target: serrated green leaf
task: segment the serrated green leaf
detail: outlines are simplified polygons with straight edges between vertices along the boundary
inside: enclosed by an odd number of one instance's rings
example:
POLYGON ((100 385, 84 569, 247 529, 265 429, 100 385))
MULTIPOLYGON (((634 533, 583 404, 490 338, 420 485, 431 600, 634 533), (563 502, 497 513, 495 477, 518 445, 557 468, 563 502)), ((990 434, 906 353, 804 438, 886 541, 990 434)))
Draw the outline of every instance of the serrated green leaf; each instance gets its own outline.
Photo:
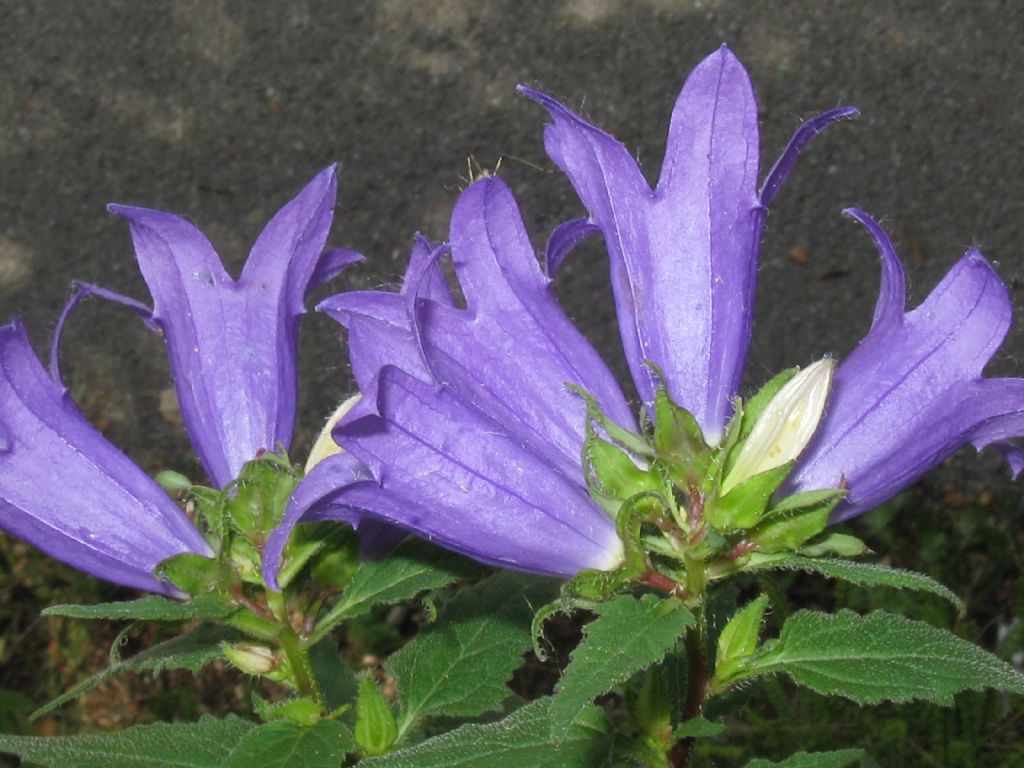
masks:
POLYGON ((329 709, 334 710, 343 705, 353 703, 358 693, 358 683, 353 672, 339 655, 336 645, 331 639, 324 639, 310 649, 310 662, 315 678, 329 709))
POLYGON ((725 728, 725 724, 710 721, 699 716, 681 723, 677 726, 673 732, 673 739, 676 741, 686 738, 711 738, 721 733, 725 728))
POLYGON ((351 733, 343 724, 332 720, 322 720, 311 727, 301 726, 291 721, 281 720, 262 725, 250 731, 231 751, 223 768, 337 768, 345 756, 357 748, 351 733))
POLYGON ((480 567, 467 559, 419 540, 409 540, 388 557, 378 561, 364 563, 358 570, 340 599, 319 622, 311 639, 312 643, 321 639, 343 620, 367 613, 376 605, 388 605, 413 598, 423 592, 445 586, 453 582, 480 573, 480 567))
POLYGON ((1024 676, 999 658, 945 630, 880 610, 864 616, 845 610, 833 615, 803 610, 795 613, 784 624, 779 639, 765 644, 763 651, 748 663, 746 677, 784 672, 799 684, 826 695, 840 695, 860 703, 899 702, 921 700, 951 706, 954 694, 962 691, 992 689, 1024 694, 1024 676))
POLYGON ((605 764, 611 745, 610 729, 602 711, 596 707, 589 707, 583 711, 563 738, 555 744, 551 739, 549 722, 551 698, 542 698, 528 704, 499 721, 483 725, 469 724, 416 745, 384 756, 359 762, 361 768, 596 768, 605 764))
POLYGON ((202 596, 183 602, 171 600, 157 595, 150 595, 133 601, 106 603, 91 605, 77 605, 71 604, 52 606, 41 611, 43 616, 59 616, 78 619, 169 621, 206 620, 222 619, 234 612, 235 608, 214 597, 202 596))
POLYGON ((597 606, 599 617, 585 627, 585 636, 573 653, 570 663, 555 689, 556 696, 551 711, 552 737, 563 738, 580 712, 596 697, 628 679, 631 675, 659 661, 674 647, 682 632, 694 623, 694 616, 682 603, 673 599, 663 600, 653 595, 645 595, 638 599, 627 593, 597 606))
POLYGON ((233 629, 214 625, 201 625, 190 632, 163 642, 122 661, 83 681, 39 709, 31 715, 32 720, 41 717, 122 672, 157 672, 167 669, 185 669, 196 674, 206 663, 223 657, 222 644, 244 640, 245 636, 233 629))
POLYGON ((204 715, 198 722, 183 724, 160 723, 133 727, 114 732, 56 737, 24 737, 0 735, 0 752, 9 752, 18 755, 22 760, 46 765, 50 768, 223 768, 232 749, 256 728, 256 724, 233 716, 222 719, 204 715))
POLYGON ((744 572, 755 572, 774 569, 810 572, 864 586, 879 586, 928 592, 943 598, 955 606, 960 615, 965 614, 965 606, 961 599, 946 587, 925 575, 906 570, 890 568, 879 564, 858 562, 836 558, 813 558, 792 554, 767 555, 755 554, 744 568, 744 572))
POLYGON ((764 759, 755 759, 747 764, 745 768, 846 768, 864 756, 864 750, 858 749, 847 749, 838 751, 809 753, 803 752, 797 753, 779 762, 774 762, 764 759))
POLYGON ((471 717, 499 708, 510 693, 506 684, 532 645, 530 630, 534 608, 549 602, 555 591, 555 584, 548 580, 511 572, 502 572, 460 592, 441 613, 438 620, 388 659, 384 669, 397 680, 401 707, 398 731, 403 735, 420 716, 441 714, 460 717, 471 717))

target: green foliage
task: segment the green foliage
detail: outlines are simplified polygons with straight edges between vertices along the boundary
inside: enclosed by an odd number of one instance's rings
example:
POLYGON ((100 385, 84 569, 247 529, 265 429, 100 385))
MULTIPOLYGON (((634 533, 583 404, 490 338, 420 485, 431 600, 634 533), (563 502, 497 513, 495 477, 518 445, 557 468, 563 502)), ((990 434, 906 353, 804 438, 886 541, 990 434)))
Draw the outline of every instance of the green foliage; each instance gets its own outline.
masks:
POLYGON ((627 593, 597 606, 599 617, 586 626, 584 638, 573 653, 571 663, 556 687, 556 697, 551 707, 551 731, 554 738, 564 738, 577 717, 595 697, 626 681, 631 675, 659 661, 674 647, 682 632, 694 623, 694 615, 680 602, 673 599, 663 600, 649 594, 638 599, 627 593))
POLYGON ((356 708, 355 740, 365 755, 375 756, 387 753, 398 737, 398 730, 394 715, 372 676, 366 675, 359 680, 359 691, 356 708))
POLYGON ((950 602, 962 616, 965 611, 964 603, 948 588, 925 575, 906 570, 890 568, 880 564, 867 563, 835 558, 814 558, 791 554, 765 555, 755 554, 744 568, 746 572, 778 569, 783 570, 799 570, 814 573, 864 586, 882 586, 900 589, 908 589, 928 592, 937 595, 950 602))
POLYGON ((322 720, 309 727, 302 726, 288 720, 283 720, 265 724, 250 730, 234 747, 223 764, 223 768, 337 768, 344 757, 355 750, 356 744, 351 733, 343 724, 332 720, 322 720))
POLYGON ((800 610, 787 620, 777 640, 768 642, 746 667, 745 678, 785 671, 795 682, 822 693, 843 696, 859 703, 902 702, 918 699, 948 705, 952 704, 954 694, 967 690, 992 689, 1024 694, 1024 676, 993 655, 945 630, 882 611, 863 616, 845 610, 833 615, 800 610))
POLYGON ((747 764, 746 768, 846 768, 854 763, 864 756, 864 751, 859 749, 848 749, 831 752, 823 752, 809 753, 803 752, 797 753, 779 762, 773 762, 762 759, 756 759, 747 764))
POLYGON ((223 619, 232 613, 235 608, 218 599, 208 596, 201 596, 184 602, 171 600, 157 595, 149 595, 142 598, 126 602, 104 603, 93 605, 78 605, 68 604, 52 606, 43 610, 41 616, 60 616, 77 619, 98 620, 115 620, 178 621, 223 619))
POLYGON ((616 500, 622 501, 642 492, 661 489, 661 479, 655 471, 639 467, 629 455, 616 445, 602 439, 591 432, 584 443, 583 454, 583 463, 587 476, 588 486, 592 494, 601 499, 616 500))
POLYGON ((725 724, 710 721, 702 717, 697 717, 680 723, 674 730, 672 734, 673 740, 677 741, 686 738, 711 738, 720 734, 726 728, 725 724))
POLYGON ((671 479, 677 483, 697 482, 707 471, 710 449, 705 442, 703 433, 695 417, 688 411, 675 404, 662 383, 657 390, 654 408, 655 412, 653 438, 656 455, 670 468, 671 479))
POLYGON ((598 707, 588 707, 582 711, 561 739, 553 741, 550 734, 550 716, 551 699, 543 698, 526 705, 499 721, 485 724, 469 724, 383 757, 370 759, 360 763, 361 768, 516 768, 597 768, 606 765, 611 744, 611 734, 603 712, 598 707))
POLYGON ((0 736, 0 752, 11 752, 26 761, 44 764, 50 768, 224 768, 236 745, 255 729, 254 723, 232 716, 222 719, 206 716, 194 724, 158 724, 137 726, 114 732, 61 737, 0 736))
POLYGON ((793 464, 788 463, 779 467, 762 472, 744 480, 722 497, 714 499, 706 508, 705 515, 708 522, 720 532, 747 529, 756 525, 764 515, 772 496, 791 471, 793 464))
POLYGON ((729 681, 733 673, 742 671, 745 660, 757 651, 763 618, 768 605, 768 596, 763 593, 734 614, 718 637, 716 659, 715 680, 721 682, 729 681))
POLYGON ((419 540, 409 540, 387 558, 362 564, 340 599, 319 622, 313 636, 314 641, 321 639, 332 629, 345 620, 365 614, 375 606, 392 604, 413 598, 424 592, 445 586, 453 582, 479 573, 481 567, 464 558, 419 540))
POLYGON ((530 629, 534 607, 548 602, 555 586, 548 580, 511 572, 501 572, 459 592, 441 613, 436 623, 428 627, 387 661, 384 669, 397 680, 400 694, 399 734, 404 735, 416 720, 427 715, 473 717, 498 708, 510 693, 506 684, 532 644, 530 629))
POLYGON ((340 657, 333 641, 325 639, 313 646, 309 653, 312 670, 320 690, 329 709, 333 710, 355 701, 358 691, 358 685, 355 675, 340 657))
POLYGON ((116 662, 105 670, 83 681, 51 701, 32 714, 33 719, 41 717, 122 672, 157 672, 167 669, 185 669, 195 673, 208 663, 223 656, 222 644, 243 640, 243 635, 233 629, 211 625, 201 625, 186 634, 172 638, 139 653, 128 659, 116 662))

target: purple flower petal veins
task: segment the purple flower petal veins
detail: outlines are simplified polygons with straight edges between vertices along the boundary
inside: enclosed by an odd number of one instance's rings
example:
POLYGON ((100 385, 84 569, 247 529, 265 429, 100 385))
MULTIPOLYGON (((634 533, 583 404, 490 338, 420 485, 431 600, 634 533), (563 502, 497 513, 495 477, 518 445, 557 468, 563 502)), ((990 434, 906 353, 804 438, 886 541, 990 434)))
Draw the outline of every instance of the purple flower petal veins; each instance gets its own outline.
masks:
POLYGON ((586 426, 586 404, 565 385, 574 384, 593 394, 611 418, 628 428, 636 428, 628 406, 610 371, 558 306, 531 247, 513 196, 498 178, 484 178, 463 191, 452 216, 450 245, 454 268, 467 305, 459 309, 438 282, 437 259, 446 250, 419 243, 415 249, 402 294, 349 293, 327 300, 320 306, 350 330, 350 356, 365 397, 334 429, 335 440, 350 453, 321 461, 295 491, 282 526, 272 535, 264 554, 264 575, 270 585, 290 526, 301 521, 328 517, 358 523, 370 519, 400 527, 483 562, 524 571, 568 577, 586 568, 611 569, 621 561, 622 549, 613 522, 588 494, 581 458, 586 426))
MULTIPOLYGON (((834 120, 857 114, 853 108, 838 109, 819 115, 799 129, 758 194, 758 131, 757 108, 749 76, 737 58, 724 46, 701 63, 687 79, 673 111, 661 176, 653 190, 625 147, 548 96, 521 86, 519 90, 545 107, 555 121, 544 130, 547 154, 567 175, 590 214, 590 221, 605 234, 621 334, 632 376, 642 399, 650 408, 659 384, 647 361, 664 371, 665 383, 675 400, 694 414, 712 445, 720 440, 740 384, 751 334, 755 280, 765 207, 776 194, 804 145, 834 120)), ((564 248, 555 251, 559 261, 564 255, 564 248)))
POLYGON ((151 572, 165 558, 184 553, 212 556, 212 550, 187 517, 153 480, 99 433, 79 412, 58 379, 51 379, 36 356, 21 323, 17 320, 0 328, 0 528, 28 542, 69 565, 96 577, 129 587, 171 595, 179 594, 172 586, 155 578, 151 572))
POLYGON ((336 173, 333 165, 320 173, 270 221, 253 246, 239 280, 229 277, 211 244, 193 225, 176 215, 148 209, 112 204, 109 210, 128 220, 138 262, 154 301, 151 320, 163 333, 185 426, 203 466, 217 486, 222 487, 235 478, 243 465, 261 451, 290 446, 294 423, 297 384, 296 349, 299 316, 304 313, 303 301, 309 290, 362 257, 348 250, 323 251, 333 217, 336 194, 336 173))
POLYGON ((989 262, 977 250, 969 250, 918 308, 905 313, 905 284, 902 266, 885 231, 863 211, 851 209, 846 212, 869 230, 882 260, 882 281, 871 330, 849 357, 837 368, 826 414, 814 438, 798 462, 787 484, 794 491, 830 488, 845 483, 850 493, 833 514, 834 521, 850 518, 875 507, 898 493, 963 445, 970 443, 979 449, 993 443, 1003 452, 1015 474, 1022 468, 1022 452, 1012 441, 1024 435, 1024 379, 983 379, 982 371, 1003 341, 1011 321, 1012 304, 1006 288, 989 262))

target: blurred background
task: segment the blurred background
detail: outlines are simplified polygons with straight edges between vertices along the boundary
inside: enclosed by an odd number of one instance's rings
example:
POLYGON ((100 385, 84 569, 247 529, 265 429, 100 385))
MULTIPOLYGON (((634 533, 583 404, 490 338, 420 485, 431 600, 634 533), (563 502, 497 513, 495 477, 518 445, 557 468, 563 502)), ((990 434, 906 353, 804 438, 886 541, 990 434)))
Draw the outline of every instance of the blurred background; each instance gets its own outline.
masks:
MULTIPOLYGON (((517 82, 539 87, 566 101, 633 149, 649 178, 656 179, 672 104, 690 68, 725 41, 749 68, 761 105, 763 174, 803 118, 847 103, 861 108, 861 119, 836 125, 809 147, 771 211, 764 241, 748 387, 756 386, 783 367, 848 353, 868 328, 878 283, 877 257, 865 234, 839 212, 854 204, 883 219, 907 266, 912 305, 923 298, 968 246, 977 246, 996 263, 1019 308, 1024 275, 1024 5, 1018 0, 883 0, 799 2, 795 0, 552 0, 548 2, 151 2, 0 2, 0 318, 22 315, 38 350, 44 350, 74 277, 148 301, 124 224, 104 211, 111 200, 186 214, 209 236, 234 276, 265 221, 323 166, 340 162, 340 195, 332 243, 360 250, 368 259, 313 299, 344 288, 396 286, 415 231, 440 240, 469 163, 499 170, 517 194, 538 252, 554 225, 583 212, 573 192, 542 152, 543 110, 514 92, 517 82)), ((1020 649, 1020 489, 994 457, 960 454, 915 491, 854 528, 891 562, 944 578, 973 608, 958 630, 1009 656, 1020 649)), ((233 705, 223 680, 195 693, 175 679, 123 683, 32 727, 23 714, 105 661, 102 634, 36 616, 46 603, 106 599, 114 594, 0 535, 0 729, 84 730, 233 705)), ((64 341, 64 371, 78 403, 106 434, 149 471, 172 467, 198 477, 175 407, 161 342, 124 310, 92 301, 75 314, 64 341)), ((980 695, 950 712, 922 706, 872 714, 852 706, 820 704, 779 684, 773 705, 750 711, 743 734, 769 748, 811 747, 811 737, 877 741, 901 765, 1019 765, 1013 745, 1021 734, 1022 705, 980 695), (907 758, 887 741, 918 744, 907 758), (789 743, 785 725, 804 723, 789 743)), ((354 389, 338 327, 324 316, 310 314, 302 330, 300 406, 294 452, 301 459, 331 408, 354 389)), ((600 242, 582 247, 562 268, 556 288, 563 304, 626 382, 600 242)), ((991 372, 1024 376, 1024 328, 1018 319, 991 372)), ((804 604, 882 600, 797 581, 790 587, 804 604)), ((937 607, 933 621, 952 621, 937 607)))

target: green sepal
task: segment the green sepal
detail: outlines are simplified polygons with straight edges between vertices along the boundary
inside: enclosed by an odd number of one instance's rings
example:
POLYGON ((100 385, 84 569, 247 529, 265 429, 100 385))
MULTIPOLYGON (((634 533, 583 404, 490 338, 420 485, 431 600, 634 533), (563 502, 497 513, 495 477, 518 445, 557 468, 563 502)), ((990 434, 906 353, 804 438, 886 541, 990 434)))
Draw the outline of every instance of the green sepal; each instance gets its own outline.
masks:
POLYGON ((157 579, 165 579, 178 588, 191 595, 226 594, 229 586, 234 581, 234 577, 221 561, 192 553, 182 553, 161 561, 153 571, 157 579))
POLYGON ((734 487, 725 495, 719 498, 709 499, 704 512, 705 518, 717 531, 724 532, 753 528, 764 517, 772 496, 792 470, 793 462, 778 467, 765 471, 748 478, 734 487))
POLYGON ((187 493, 193 488, 193 484, 189 478, 183 474, 172 470, 164 470, 159 472, 154 476, 154 480, 165 490, 170 493, 187 493))
POLYGON ((601 499, 613 500, 619 502, 640 493, 660 490, 661 480, 657 472, 649 468, 644 469, 637 465, 629 454, 616 445, 600 438, 589 428, 583 449, 583 464, 591 494, 601 499))
POLYGON ((319 703, 310 698, 298 696, 281 702, 272 703, 267 701, 254 692, 252 696, 253 710, 258 717, 265 722, 287 720, 302 726, 311 727, 323 718, 322 707, 319 703))
POLYGON ((233 494, 224 504, 225 511, 234 528, 249 540, 260 542, 280 523, 289 498, 300 478, 298 473, 289 463, 286 455, 267 453, 262 457, 246 463, 239 476, 230 487, 233 494))
POLYGON ((731 436, 728 446, 723 440, 719 480, 730 471, 739 452, 731 450, 748 437, 757 421, 770 401, 800 369, 794 366, 779 373, 762 386, 759 391, 746 401, 736 397, 733 417, 729 424, 727 436, 731 436))
POLYGON ((670 479, 674 482, 685 486, 691 483, 695 484, 706 476, 712 451, 705 441, 702 429, 694 416, 688 411, 675 403, 662 382, 655 396, 653 435, 656 454, 667 466, 670 479))
POLYGON ((755 544, 755 548, 764 553, 774 553, 784 551, 797 551, 808 541, 821 533, 827 526, 830 514, 841 499, 841 495, 833 494, 816 505, 804 506, 779 512, 772 510, 752 532, 749 538, 755 544))
POLYGON ((844 489, 830 489, 809 491, 793 494, 782 499, 772 507, 770 514, 774 515, 789 512, 812 509, 827 503, 837 503, 849 493, 844 489))
POLYGON ((769 602, 767 595, 762 594, 750 602, 734 614, 722 631, 718 638, 714 677, 711 684, 711 690, 724 688, 742 669, 743 662, 757 651, 763 619, 769 602))
POLYGON ((870 549, 865 542, 851 535, 836 533, 829 533, 816 541, 805 545, 798 550, 800 554, 809 557, 820 557, 824 555, 837 555, 841 557, 856 557, 870 553, 870 549))
POLYGON ((642 436, 622 427, 607 417, 604 413, 595 397, 579 386, 569 383, 567 387, 582 398, 586 404, 588 424, 597 424, 610 439, 628 451, 637 455, 650 457, 654 455, 653 449, 642 436))
POLYGON ((359 693, 356 705, 356 722, 354 730, 355 739, 365 755, 370 757, 385 754, 390 751, 398 736, 398 728, 393 712, 381 693, 375 680, 370 674, 359 679, 359 693))

